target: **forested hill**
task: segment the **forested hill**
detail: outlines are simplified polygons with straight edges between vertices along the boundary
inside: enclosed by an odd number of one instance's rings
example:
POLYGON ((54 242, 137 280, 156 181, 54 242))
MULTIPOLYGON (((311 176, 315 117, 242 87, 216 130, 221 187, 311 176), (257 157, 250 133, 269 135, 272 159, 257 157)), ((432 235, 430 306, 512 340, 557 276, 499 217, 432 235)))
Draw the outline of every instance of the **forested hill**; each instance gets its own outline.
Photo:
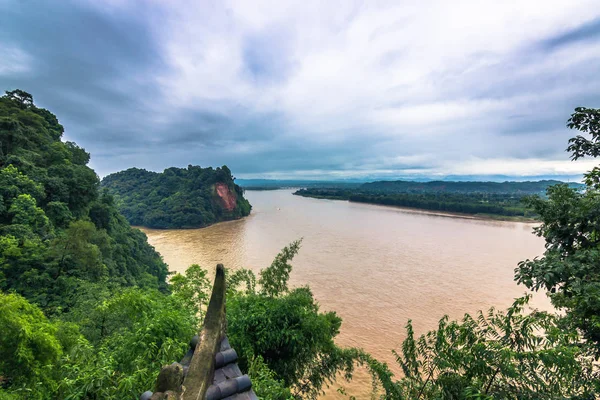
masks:
MULTIPOLYGON (((360 191, 368 192, 391 193, 481 193, 504 194, 518 194, 522 195, 535 194, 544 194, 549 186, 552 186, 563 182, 552 180, 531 181, 519 182, 510 181, 504 182, 472 182, 438 181, 423 182, 403 181, 378 181, 364 184, 359 187, 360 191)), ((582 188, 583 184, 573 183, 568 183, 571 188, 582 188)))
POLYGON ((52 113, 34 105, 32 96, 18 89, 0 98, 0 290, 18 292, 48 311, 69 309, 75 302, 75 292, 91 283, 104 282, 109 279, 112 284, 129 286, 164 287, 168 267, 148 243, 143 233, 130 227, 126 220, 117 210, 111 196, 100 192, 98 176, 87 165, 90 155, 72 142, 62 142, 63 127, 52 113))
POLYGON ((169 168, 160 173, 148 171, 143 169, 133 168, 106 176, 102 181, 102 186, 115 197, 118 208, 131 224, 153 228, 192 228, 203 227, 221 221, 236 219, 249 215, 251 207, 241 188, 236 184, 228 167, 224 166, 215 169, 211 167, 205 168, 190 165, 186 168, 169 168))

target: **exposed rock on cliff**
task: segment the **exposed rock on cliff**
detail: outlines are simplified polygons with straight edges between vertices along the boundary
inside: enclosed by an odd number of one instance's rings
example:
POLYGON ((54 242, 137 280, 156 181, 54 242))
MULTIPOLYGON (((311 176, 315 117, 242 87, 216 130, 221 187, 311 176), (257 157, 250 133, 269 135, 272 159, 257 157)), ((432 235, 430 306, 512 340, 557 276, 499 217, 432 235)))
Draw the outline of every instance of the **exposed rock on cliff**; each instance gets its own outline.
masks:
POLYGON ((232 211, 235 210, 237 197, 235 193, 231 191, 227 185, 223 183, 216 183, 216 191, 218 195, 221 199, 223 203, 223 207, 228 211, 232 211))

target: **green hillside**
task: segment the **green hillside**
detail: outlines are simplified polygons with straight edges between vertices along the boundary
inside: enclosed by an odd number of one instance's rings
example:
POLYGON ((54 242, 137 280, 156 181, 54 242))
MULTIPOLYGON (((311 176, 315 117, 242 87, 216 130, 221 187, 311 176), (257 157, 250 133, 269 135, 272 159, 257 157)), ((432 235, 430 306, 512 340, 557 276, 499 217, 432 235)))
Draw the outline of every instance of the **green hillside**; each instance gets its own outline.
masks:
POLYGON ((143 233, 131 227, 116 208, 112 196, 100 193, 98 176, 87 165, 90 155, 72 142, 62 142, 63 127, 51 112, 34 106, 31 95, 16 90, 0 98, 0 261, 3 267, 0 273, 0 289, 17 291, 45 308, 57 309, 71 306, 64 298, 64 293, 76 291, 83 281, 98 282, 108 278, 123 285, 145 285, 153 287, 164 287, 168 267, 148 243, 143 233))
POLYGON ((235 184, 230 169, 226 166, 215 169, 189 165, 187 169, 181 168, 168 168, 162 173, 151 172, 143 169, 133 168, 106 176, 102 181, 102 186, 116 199, 118 208, 131 224, 153 228, 193 228, 204 227, 217 222, 236 219, 249 215, 251 206, 244 196, 243 190, 235 184))

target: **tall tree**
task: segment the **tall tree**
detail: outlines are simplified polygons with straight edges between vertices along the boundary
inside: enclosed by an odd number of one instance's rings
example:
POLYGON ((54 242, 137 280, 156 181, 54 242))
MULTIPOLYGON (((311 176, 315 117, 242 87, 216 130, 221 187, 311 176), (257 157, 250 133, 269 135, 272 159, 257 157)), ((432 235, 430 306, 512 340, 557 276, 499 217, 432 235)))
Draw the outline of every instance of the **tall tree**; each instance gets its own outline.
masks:
MULTIPOLYGON (((533 290, 544 289, 548 292, 554 306, 566 311, 566 320, 582 331, 589 343, 595 346, 595 350, 600 357, 600 169, 596 167, 585 174, 586 189, 580 191, 561 185, 550 187, 547 192, 547 200, 537 196, 529 198, 528 202, 540 216, 542 224, 534 230, 537 235, 546 238, 546 251, 542 257, 521 262, 516 270, 516 280, 533 290)), ((588 157, 598 157, 600 153, 600 109, 576 108, 566 126, 589 135, 589 138, 579 135, 569 140, 567 151, 571 152, 573 160, 588 157)))

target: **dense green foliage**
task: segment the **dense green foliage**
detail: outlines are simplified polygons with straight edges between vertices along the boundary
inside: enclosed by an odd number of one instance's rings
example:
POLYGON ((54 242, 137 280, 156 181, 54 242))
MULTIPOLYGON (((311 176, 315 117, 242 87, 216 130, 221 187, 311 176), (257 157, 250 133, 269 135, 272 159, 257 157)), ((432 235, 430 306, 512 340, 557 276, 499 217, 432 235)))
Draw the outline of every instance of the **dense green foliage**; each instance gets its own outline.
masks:
POLYGON ((403 372, 403 377, 397 381, 376 361, 371 360, 370 365, 374 374, 380 379, 387 399, 593 399, 600 387, 592 358, 580 341, 577 332, 564 325, 559 317, 541 312, 523 312, 530 297, 518 299, 505 313, 492 309, 487 313, 480 312, 474 317, 467 314, 462 321, 448 321, 447 317, 442 318, 437 329, 415 339, 411 322, 407 326, 408 337, 404 340, 400 352, 394 354, 403 372))
POLYGON ((165 287, 167 268, 159 256, 147 242, 145 235, 136 229, 132 229, 116 209, 110 195, 99 193, 99 181, 94 171, 87 166, 89 154, 72 142, 60 141, 63 130, 56 117, 47 110, 35 107, 31 95, 21 91, 13 91, 0 98, 0 289, 19 293, 49 312, 67 310, 74 305, 72 294, 88 282, 109 282, 115 285, 131 286, 136 285, 152 288, 165 287))
POLYGON ((522 203, 523 196, 516 194, 472 193, 457 193, 447 192, 431 193, 427 192, 413 193, 400 193, 386 192, 378 193, 361 191, 361 189, 347 190, 322 188, 316 189, 301 189, 293 193, 300 196, 348 201, 395 206, 408 207, 435 211, 474 214, 480 214, 507 217, 516 217, 531 218, 535 216, 534 212, 522 203))
POLYGON ((181 357, 187 349, 187 341, 195 334, 197 322, 195 315, 189 312, 174 295, 166 295, 157 291, 136 289, 108 290, 97 286, 89 289, 93 294, 88 293, 71 312, 62 314, 60 318, 48 319, 39 308, 17 295, 0 293, 0 334, 0 353, 2 357, 0 371, 6 391, 0 390, 0 399, 3 393, 11 393, 19 398, 32 399, 114 399, 137 398, 140 393, 153 386, 161 366, 181 357))
MULTIPOLYGON (((536 230, 537 235, 545 237, 546 243, 546 250, 543 257, 522 261, 516 271, 516 276, 519 282, 530 288, 537 290, 542 289, 548 291, 555 307, 566 311, 566 319, 583 332, 585 338, 594 344, 597 353, 600 357, 600 169, 596 167, 585 175, 586 189, 582 193, 564 185, 559 185, 549 189, 547 199, 532 197, 529 202, 539 215, 542 223, 536 230)), ((584 157, 597 157, 600 153, 600 109, 577 108, 567 123, 569 127, 591 135, 591 140, 580 135, 570 140, 569 149, 574 160, 584 157)))
POLYGON ((197 321, 195 315, 185 308, 177 297, 150 290, 128 289, 118 292, 105 293, 111 297, 91 304, 83 302, 81 307, 69 316, 81 332, 75 345, 56 365, 56 373, 59 384, 57 392, 52 394, 50 398, 73 399, 114 399, 137 398, 139 394, 153 387, 158 372, 162 366, 181 358, 187 349, 187 344, 196 331, 197 321))
POLYGON ((32 381, 47 386, 57 386, 52 378, 52 368, 62 355, 63 350, 58 335, 58 326, 49 322, 39 308, 27 302, 24 298, 13 294, 7 295, 0 293, 0 370, 4 379, 10 379, 13 387, 21 387, 32 381))
POLYGON ((126 398, 131 396, 154 379, 157 367, 181 352, 194 330, 195 314, 181 314, 182 300, 162 294, 166 289, 167 266, 151 246, 142 232, 132 228, 117 210, 111 196, 99 190, 99 178, 88 166, 89 154, 72 142, 61 142, 63 128, 53 114, 34 105, 32 96, 17 89, 0 98, 0 359, 0 396, 34 399, 126 398))
POLYGON ((163 173, 159 173, 133 168, 106 176, 102 181, 102 186, 115 197, 120 211, 131 224, 155 228, 192 228, 203 227, 220 221, 236 219, 250 214, 251 205, 243 196, 243 190, 235 184, 230 170, 225 166, 215 169, 189 165, 187 169, 179 168, 168 168, 163 173), (227 202, 220 197, 217 191, 217 186, 221 186, 232 199, 231 207, 227 207, 227 202))
POLYGON ((355 193, 353 190, 344 189, 326 188, 303 188, 297 190, 292 194, 305 197, 317 198, 319 199, 342 200, 349 200, 351 196, 355 193))
POLYGON ((416 208, 435 211, 463 213, 468 214, 486 214, 511 217, 533 217, 535 214, 521 203, 521 198, 513 195, 493 194, 464 194, 441 193, 437 194, 391 194, 387 195, 361 194, 355 194, 350 196, 349 201, 416 208))

